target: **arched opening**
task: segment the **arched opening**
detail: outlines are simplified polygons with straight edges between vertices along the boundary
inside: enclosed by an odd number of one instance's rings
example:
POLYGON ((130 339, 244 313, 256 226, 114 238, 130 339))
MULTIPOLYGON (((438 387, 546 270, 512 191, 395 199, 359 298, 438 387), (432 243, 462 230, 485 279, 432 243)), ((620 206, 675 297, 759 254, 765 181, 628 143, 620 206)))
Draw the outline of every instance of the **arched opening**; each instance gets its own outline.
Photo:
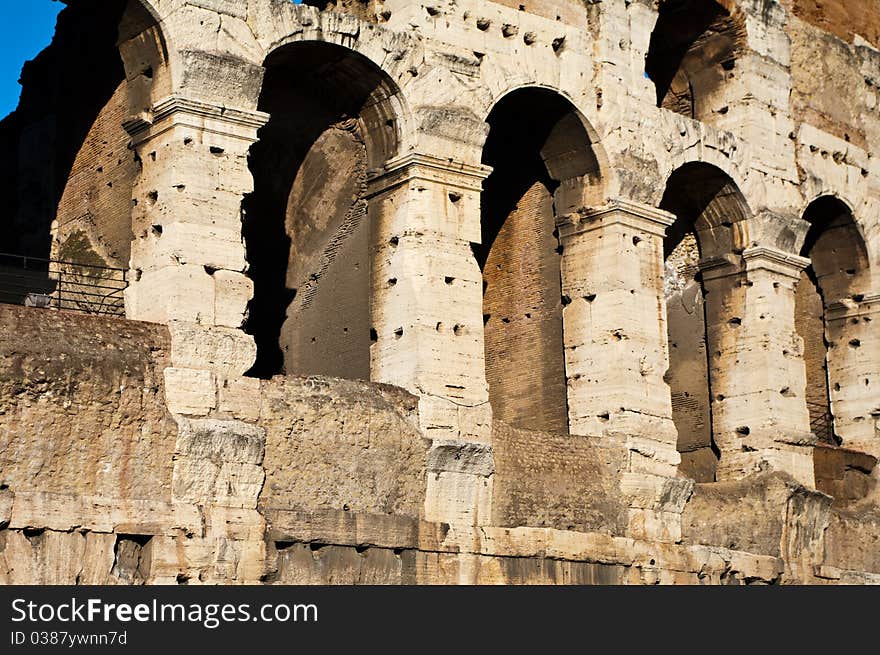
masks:
POLYGON ((243 202, 245 239, 254 291, 246 329, 256 340, 259 355, 251 374, 262 378, 283 373, 294 375, 323 375, 353 379, 370 379, 372 235, 368 214, 367 182, 370 171, 379 170, 398 150, 402 105, 397 87, 375 64, 353 51, 325 42, 302 42, 283 47, 268 56, 259 109, 272 115, 250 152, 249 165, 254 178, 254 192, 243 202))
POLYGON ((739 223, 748 217, 748 208, 735 183, 720 169, 704 163, 689 163, 676 170, 669 178, 660 207, 676 216, 676 222, 669 228, 664 244, 666 267, 665 291, 666 295, 670 366, 666 376, 672 395, 673 419, 678 432, 678 447, 682 460, 680 471, 700 482, 714 482, 720 452, 713 438, 711 381, 713 368, 718 371, 717 350, 710 341, 707 325, 716 325, 725 319, 709 314, 721 312, 737 313, 736 309, 718 299, 708 307, 699 265, 702 259, 732 256, 741 251, 739 223))
POLYGON ((487 119, 491 129, 484 150, 483 163, 493 168, 482 193, 482 245, 474 249, 483 274, 486 374, 494 417, 517 427, 565 433, 569 430, 562 318, 561 249, 556 228, 556 216, 566 215, 592 203, 599 179, 599 164, 583 121, 569 101, 549 90, 530 88, 512 92, 499 101, 487 119))
POLYGON ((47 258, 60 252, 69 233, 76 242, 93 244, 99 251, 85 256, 127 263, 130 241, 130 211, 132 179, 136 173, 133 153, 128 148, 129 139, 121 124, 127 116, 127 81, 118 43, 121 23, 140 3, 89 0, 66 7, 59 15, 55 35, 49 47, 25 65, 22 74, 22 95, 18 108, 0 124, 7 155, 3 160, 5 184, 16 187, 5 194, 13 224, 2 232, 0 250, 47 258), (55 220, 55 241, 52 245, 52 231, 55 220))
POLYGON ((807 383, 807 400, 812 431, 824 443, 846 446, 844 435, 849 431, 847 423, 858 417, 841 415, 835 416, 833 398, 858 397, 865 393, 864 387, 871 381, 859 374, 859 353, 864 319, 842 316, 835 319, 831 314, 834 307, 856 306, 870 287, 868 259, 865 245, 848 205, 833 196, 824 196, 811 203, 803 216, 810 225, 801 254, 810 260, 810 265, 802 274, 796 297, 796 322, 798 334, 803 338, 807 383))
MULTIPOLYGON (((102 267, 128 268, 132 238, 132 190, 141 167, 123 124, 132 114, 131 102, 132 81, 127 73, 128 61, 136 52, 141 61, 146 61, 145 49, 131 45, 150 37, 158 54, 150 63, 150 86, 166 73, 164 45, 158 24, 138 0, 86 1, 72 4, 60 12, 52 44, 22 69, 22 97, 17 109, 0 124, 0 141, 7 152, 2 165, 9 224, 0 237, 0 252, 73 263, 69 264, 25 263, 25 294, 55 294, 59 274, 71 281, 81 299, 68 307, 73 309, 92 305, 82 301, 95 285, 113 297, 100 299, 101 311, 123 312, 121 288, 112 293, 106 288, 122 285, 123 271, 109 271, 102 267)), ((18 260, 9 257, 9 267, 18 267, 18 260)), ((9 271, 10 276, 22 275, 21 271, 9 271)))
POLYGON ((745 24, 743 19, 718 2, 702 0, 666 0, 660 4, 659 17, 652 35, 646 62, 646 73, 655 84, 658 106, 706 123, 716 116, 726 114, 729 109, 729 97, 730 81, 736 77, 736 64, 746 39, 745 24))

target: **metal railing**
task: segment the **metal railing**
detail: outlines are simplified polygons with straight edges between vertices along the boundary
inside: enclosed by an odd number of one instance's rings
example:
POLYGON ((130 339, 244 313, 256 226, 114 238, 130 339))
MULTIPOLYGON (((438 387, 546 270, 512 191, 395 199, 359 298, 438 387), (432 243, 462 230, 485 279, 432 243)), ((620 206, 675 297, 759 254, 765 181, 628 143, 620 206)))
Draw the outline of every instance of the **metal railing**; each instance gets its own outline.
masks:
POLYGON ((0 253, 0 303, 46 308, 61 309, 89 314, 125 317, 124 290, 128 287, 127 271, 123 269, 0 253))
POLYGON ((810 417, 811 430, 819 440, 828 443, 835 443, 833 416, 827 403, 819 403, 807 400, 807 404, 810 417))

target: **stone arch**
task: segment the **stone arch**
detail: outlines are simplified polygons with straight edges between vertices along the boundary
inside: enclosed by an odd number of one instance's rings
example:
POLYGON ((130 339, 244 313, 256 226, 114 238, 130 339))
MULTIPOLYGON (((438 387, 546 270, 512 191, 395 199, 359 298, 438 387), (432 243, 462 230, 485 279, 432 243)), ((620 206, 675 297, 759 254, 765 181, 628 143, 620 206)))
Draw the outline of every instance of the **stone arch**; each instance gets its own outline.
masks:
POLYGON ((543 87, 524 87, 503 95, 486 118, 490 128, 484 147, 483 164, 494 168, 484 185, 482 200, 482 244, 474 249, 483 272, 486 373, 494 416, 518 427, 557 432, 568 432, 568 414, 562 321, 561 248, 555 222, 560 218, 601 202, 603 195, 602 169, 597 155, 592 148, 591 129, 572 103, 559 93, 543 87))
POLYGON ((667 319, 669 337, 670 367, 665 378, 672 391, 673 416, 679 435, 678 447, 682 455, 682 471, 699 481, 713 481, 719 453, 713 440, 711 378, 723 373, 724 363, 713 355, 722 349, 710 339, 711 327, 742 313, 731 292, 714 282, 715 292, 710 301, 701 273, 702 262, 714 262, 737 269, 740 263, 740 255, 748 242, 746 226, 751 210, 734 180, 719 168, 702 162, 689 162, 676 169, 668 179, 659 207, 677 216, 665 239, 667 319))
POLYGON ((85 1, 72 4, 61 11, 52 44, 24 68, 22 103, 7 126, 17 133, 16 140, 27 170, 11 172, 6 178, 22 187, 20 192, 9 195, 20 199, 14 213, 14 238, 2 249, 41 257, 62 258, 76 263, 127 267, 132 239, 131 213, 133 186, 140 167, 124 126, 131 113, 126 44, 139 26, 157 26, 151 7, 137 0, 85 1))
POLYGON ((244 229, 251 275, 255 286, 247 328, 258 344, 258 358, 252 374, 263 377, 278 373, 317 374, 360 379, 370 379, 371 309, 372 230, 368 218, 367 181, 403 152, 409 112, 399 87, 376 63, 356 51, 327 40, 303 41, 291 37, 267 56, 259 109, 271 115, 249 154, 255 189, 244 201, 244 229))
POLYGON ((804 220, 810 225, 800 253, 811 262, 801 276, 796 299, 796 320, 798 332, 803 340, 807 382, 807 400, 813 432, 823 442, 857 448, 863 446, 863 433, 870 421, 857 399, 870 393, 870 386, 878 384, 870 367, 874 365, 861 348, 871 349, 871 340, 866 338, 871 317, 861 309, 871 291, 871 270, 866 244, 850 203, 835 193, 814 198, 804 211, 804 220))
POLYGON ((646 72, 655 84, 658 106, 702 122, 711 123, 714 117, 725 114, 729 110, 731 80, 735 75, 736 63, 746 46, 747 34, 745 17, 733 3, 697 0, 665 0, 660 3, 658 19, 652 34, 646 62, 646 72))
POLYGON ((170 52, 166 32, 158 13, 150 0, 126 0, 126 8, 120 21, 118 41, 120 55, 124 64, 127 88, 129 119, 148 116, 157 102, 173 94, 172 67, 170 61, 170 52))
MULTIPOLYGON (((615 179, 615 172, 608 153, 603 145, 601 136, 594 123, 581 108, 573 96, 567 91, 555 85, 535 80, 516 80, 514 75, 505 75, 503 71, 498 75, 488 76, 487 83, 491 87, 488 92, 474 95, 478 105, 474 110, 486 118, 509 96, 522 92, 533 90, 555 95, 565 101, 570 107, 572 124, 576 123, 586 135, 589 149, 595 159, 595 167, 601 171, 601 184, 591 188, 593 192, 601 193, 602 197, 590 202, 591 206, 603 203, 612 189, 616 188, 615 179)), ((489 133, 486 132, 481 146, 485 148, 489 133)))

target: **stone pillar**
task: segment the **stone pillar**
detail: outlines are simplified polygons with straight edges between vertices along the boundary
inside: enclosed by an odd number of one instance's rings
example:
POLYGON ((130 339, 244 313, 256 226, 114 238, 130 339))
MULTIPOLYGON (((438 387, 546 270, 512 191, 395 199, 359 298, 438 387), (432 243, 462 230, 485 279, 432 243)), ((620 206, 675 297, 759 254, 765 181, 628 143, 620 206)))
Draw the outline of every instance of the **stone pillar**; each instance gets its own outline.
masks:
POLYGON ((880 294, 872 294, 834 303, 826 309, 825 319, 826 339, 829 343, 828 358, 828 367, 831 407, 836 435, 841 438, 843 447, 880 457, 880 443, 875 424, 880 416, 880 294))
POLYGON ((744 251, 742 257, 716 258, 701 261, 701 271, 705 294, 713 438, 721 453, 717 480, 739 479, 766 466, 786 472, 810 487, 815 487, 811 447, 816 441, 811 432, 805 397, 806 379, 802 340, 795 329, 795 290, 802 271, 810 260, 774 248, 755 247, 744 251))
POLYGON ((558 225, 563 250, 562 269, 564 334, 570 429, 572 434, 600 434, 625 440, 632 454, 632 470, 673 476, 681 459, 676 449, 677 433, 672 420, 671 393, 663 378, 669 366, 665 300, 663 244, 666 228, 673 223, 675 216, 655 208, 623 200, 615 200, 602 208, 560 218, 558 225))
POLYGON ((184 321, 201 325, 241 328, 253 288, 245 273, 247 267, 241 229, 241 204, 243 196, 254 188, 246 154, 269 115, 257 112, 236 110, 174 95, 156 104, 150 121, 139 118, 126 123, 142 167, 133 194, 132 218, 134 238, 131 257, 130 286, 126 293, 126 312, 129 319, 159 322, 184 321))
POLYGON ((411 153, 388 163, 382 173, 373 177, 369 183, 369 210, 374 248, 372 275, 372 297, 373 343, 371 349, 372 380, 401 386, 420 396, 420 414, 423 432, 429 439, 488 442, 492 428, 485 371, 482 311, 482 275, 470 246, 481 241, 480 193, 490 169, 411 153))
POLYGON ((189 539, 183 549, 164 538, 154 542, 153 563, 173 580, 175 575, 202 579, 203 568, 210 571, 204 581, 255 583, 264 572, 265 542, 253 536, 265 534, 265 520, 256 508, 264 480, 265 430, 256 424, 260 403, 260 380, 241 377, 253 364, 257 353, 253 339, 241 330, 254 287, 249 279, 241 226, 241 201, 254 186, 247 162, 248 151, 269 115, 172 96, 155 105, 149 121, 139 117, 126 123, 142 168, 133 193, 133 234, 130 287, 126 291, 127 318, 168 324, 171 336, 171 366, 164 371, 166 405, 179 426, 172 481, 172 501, 199 505, 204 519, 204 532, 189 539), (188 563, 185 573, 180 571, 181 552, 188 563), (229 402, 236 397, 248 397, 247 404, 229 402))

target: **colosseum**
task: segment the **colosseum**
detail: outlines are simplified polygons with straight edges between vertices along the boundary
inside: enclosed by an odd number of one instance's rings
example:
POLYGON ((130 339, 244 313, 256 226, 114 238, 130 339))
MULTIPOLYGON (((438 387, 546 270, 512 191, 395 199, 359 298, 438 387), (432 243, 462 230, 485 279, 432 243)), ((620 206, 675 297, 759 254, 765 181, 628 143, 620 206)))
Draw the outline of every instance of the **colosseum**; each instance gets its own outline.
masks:
POLYGON ((876 0, 280 0, 66 0, 52 44, 23 69, 20 107, 0 124, 5 227, 0 236, 0 583, 35 584, 880 584, 880 6, 876 0))

